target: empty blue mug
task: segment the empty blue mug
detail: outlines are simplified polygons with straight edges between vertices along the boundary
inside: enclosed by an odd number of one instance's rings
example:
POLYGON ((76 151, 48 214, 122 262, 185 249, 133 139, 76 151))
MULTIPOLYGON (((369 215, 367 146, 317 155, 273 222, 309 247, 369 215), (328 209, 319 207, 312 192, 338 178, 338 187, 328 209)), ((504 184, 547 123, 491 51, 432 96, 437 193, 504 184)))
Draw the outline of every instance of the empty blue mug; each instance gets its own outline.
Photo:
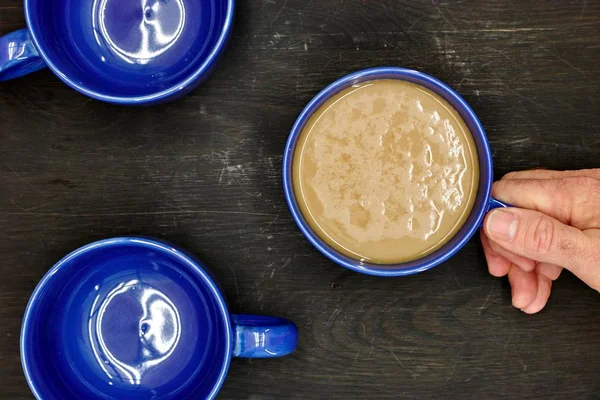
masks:
POLYGON ((27 382, 36 398, 41 400, 102 399, 214 399, 223 382, 232 357, 268 358, 287 355, 295 349, 297 341, 297 328, 291 321, 273 317, 230 314, 220 289, 201 262, 165 242, 144 238, 124 237, 95 242, 72 252, 51 268, 35 289, 25 311, 21 334, 21 359, 27 382))
POLYGON ((285 147, 283 159, 283 185, 286 199, 294 220, 309 242, 328 258, 340 265, 354 271, 370 275, 387 277, 404 276, 421 272, 437 266, 450 258, 466 244, 478 230, 486 213, 492 208, 506 207, 506 205, 490 197, 493 180, 493 164, 491 150, 483 127, 472 109, 461 96, 444 83, 426 74, 412 70, 394 67, 381 67, 359 71, 339 79, 324 89, 311 100, 298 117, 292 129, 285 147), (360 83, 378 79, 393 79, 411 82, 425 87, 443 98, 458 112, 465 122, 475 142, 479 163, 479 180, 477 197, 469 217, 459 232, 442 247, 434 252, 422 258, 409 262, 391 265, 382 265, 351 258, 341 253, 322 240, 308 225, 296 201, 293 185, 293 159, 297 142, 306 124, 314 113, 328 100, 344 89, 360 83))
POLYGON ((107 102, 132 105, 157 103, 174 99, 187 93, 199 85, 214 69, 231 31, 234 11, 234 0, 24 0, 27 28, 0 37, 0 81, 12 79, 48 67, 69 86, 90 97, 107 102))

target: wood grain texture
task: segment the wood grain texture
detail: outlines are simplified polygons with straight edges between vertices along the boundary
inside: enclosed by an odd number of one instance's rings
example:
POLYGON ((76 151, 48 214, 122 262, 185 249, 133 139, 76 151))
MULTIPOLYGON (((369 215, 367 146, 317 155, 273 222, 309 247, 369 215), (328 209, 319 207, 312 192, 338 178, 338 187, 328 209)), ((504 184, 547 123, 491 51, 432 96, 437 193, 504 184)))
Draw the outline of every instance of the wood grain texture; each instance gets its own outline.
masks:
MULTIPOLYGON (((18 338, 21 319, 28 298, 38 280, 62 255, 90 241, 118 235, 141 234, 169 238, 207 261, 224 287, 233 311, 272 314, 290 318, 298 324, 301 337, 297 353, 279 360, 234 360, 219 399, 416 399, 439 398, 494 399, 591 399, 600 397, 600 297, 567 273, 558 280, 546 311, 529 317, 512 308, 508 283, 489 276, 477 239, 444 265, 421 275, 399 279, 378 279, 351 273, 326 260, 304 240, 287 212, 280 181, 281 154, 290 128, 304 105, 324 86, 347 73, 370 66, 390 65, 414 68, 436 76, 457 89, 479 114, 492 144, 497 174, 539 166, 560 169, 600 167, 600 114, 597 109, 600 86, 600 5, 599 1, 444 0, 240 0, 234 36, 222 63, 210 80, 188 96, 171 104, 149 108, 122 108, 93 101, 68 88, 47 70, 0 86, 0 399, 32 399, 20 368, 18 338)), ((2 0, 0 7, 0 35, 24 26, 21 0, 2 0)))

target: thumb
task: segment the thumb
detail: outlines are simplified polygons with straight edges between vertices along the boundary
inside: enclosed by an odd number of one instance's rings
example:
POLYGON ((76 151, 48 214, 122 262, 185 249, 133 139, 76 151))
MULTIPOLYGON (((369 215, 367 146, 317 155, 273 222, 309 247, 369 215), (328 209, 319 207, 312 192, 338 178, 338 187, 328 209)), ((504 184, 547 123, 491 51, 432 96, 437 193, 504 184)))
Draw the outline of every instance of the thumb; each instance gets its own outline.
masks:
POLYGON ((536 261, 559 265, 569 270, 596 290, 600 290, 600 271, 594 271, 600 263, 600 241, 571 226, 566 225, 551 217, 536 211, 514 208, 492 210, 486 217, 484 224, 484 232, 489 239, 505 249, 516 254, 536 261))

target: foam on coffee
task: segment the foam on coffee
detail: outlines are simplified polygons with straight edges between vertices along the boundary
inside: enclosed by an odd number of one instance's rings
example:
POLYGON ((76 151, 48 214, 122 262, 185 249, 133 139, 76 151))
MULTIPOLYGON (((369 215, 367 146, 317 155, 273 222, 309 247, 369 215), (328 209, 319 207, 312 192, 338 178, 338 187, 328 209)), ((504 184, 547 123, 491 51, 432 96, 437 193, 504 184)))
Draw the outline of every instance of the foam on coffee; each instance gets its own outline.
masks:
POLYGON ((304 128, 297 144, 294 157, 293 178, 296 199, 303 215, 314 232, 331 246, 350 257, 380 264, 395 264, 420 258, 443 246, 464 224, 474 204, 478 183, 478 162, 475 144, 465 123, 457 112, 438 95, 419 85, 399 80, 376 80, 353 86, 338 93, 316 111, 304 128))

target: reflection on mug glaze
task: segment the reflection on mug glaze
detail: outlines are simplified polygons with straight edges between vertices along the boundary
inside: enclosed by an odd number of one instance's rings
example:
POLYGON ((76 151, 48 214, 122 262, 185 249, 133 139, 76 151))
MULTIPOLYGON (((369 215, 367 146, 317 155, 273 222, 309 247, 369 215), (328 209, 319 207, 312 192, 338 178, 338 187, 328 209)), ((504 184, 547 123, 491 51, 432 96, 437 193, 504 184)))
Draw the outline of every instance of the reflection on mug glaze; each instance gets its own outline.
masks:
POLYGON ((137 0, 141 4, 132 6, 121 0, 95 0, 93 4, 92 24, 96 41, 101 48, 106 46, 116 55, 131 64, 145 64, 164 53, 176 43, 184 28, 186 15, 185 6, 182 0, 137 0), (115 21, 114 15, 122 16, 125 20, 115 21))
MULTIPOLYGON (((173 352, 179 341, 181 333, 181 327, 179 314, 175 306, 164 294, 147 284, 136 279, 119 284, 106 295, 98 295, 95 299, 88 322, 89 337, 95 357, 99 365, 109 378, 111 386, 114 379, 134 385, 140 385, 144 373, 166 360, 173 352), (125 362, 112 352, 103 337, 103 321, 111 303, 122 296, 127 296, 127 302, 132 300, 141 307, 142 314, 139 320, 137 333, 139 342, 133 362, 125 362)), ((96 290, 100 289, 96 285, 96 290)))

